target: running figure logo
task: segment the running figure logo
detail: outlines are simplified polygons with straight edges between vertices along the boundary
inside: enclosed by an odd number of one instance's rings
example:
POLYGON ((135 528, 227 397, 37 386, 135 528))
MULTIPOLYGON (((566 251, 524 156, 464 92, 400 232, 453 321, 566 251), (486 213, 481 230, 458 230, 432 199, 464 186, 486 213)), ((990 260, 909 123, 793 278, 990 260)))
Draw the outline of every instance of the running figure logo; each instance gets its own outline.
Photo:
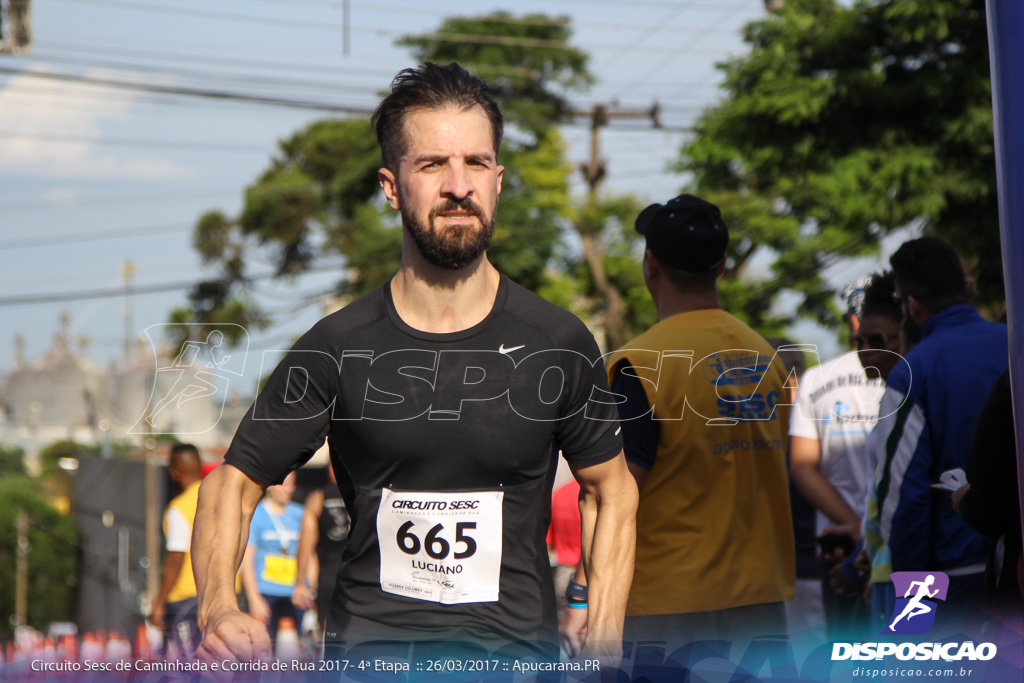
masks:
MULTIPOLYGON (((150 342, 156 363, 155 371, 150 382, 150 396, 145 408, 129 432, 133 434, 159 433, 198 434, 206 432, 216 426, 222 414, 231 380, 241 377, 248 346, 248 336, 239 325, 223 324, 194 340, 191 334, 183 334, 187 339, 173 361, 159 352, 161 338, 172 338, 167 329, 172 324, 151 326, 145 332, 150 342), (233 351, 228 351, 224 332, 228 327, 241 329, 232 331, 241 341, 233 351)), ((203 329, 197 325, 184 324, 177 327, 197 328, 185 332, 197 332, 203 329)))
POLYGON ((934 622, 937 605, 936 600, 945 600, 947 595, 949 580, 947 575, 941 572, 895 572, 890 575, 894 585, 897 597, 889 625, 882 633, 911 635, 924 633, 930 629, 934 622))

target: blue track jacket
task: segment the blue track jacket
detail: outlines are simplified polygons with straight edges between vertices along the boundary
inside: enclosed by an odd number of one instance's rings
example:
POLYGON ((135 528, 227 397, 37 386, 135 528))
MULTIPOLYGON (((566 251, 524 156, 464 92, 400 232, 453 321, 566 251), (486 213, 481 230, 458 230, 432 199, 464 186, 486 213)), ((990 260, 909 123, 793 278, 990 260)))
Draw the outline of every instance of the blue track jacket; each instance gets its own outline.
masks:
POLYGON ((929 318, 922 327, 922 340, 889 375, 880 408, 878 427, 879 467, 875 478, 881 509, 881 533, 891 550, 893 571, 952 570, 986 562, 989 540, 972 531, 952 508, 950 491, 931 488, 945 470, 964 467, 978 413, 991 386, 1008 366, 1007 326, 985 321, 970 304, 958 304, 945 309, 929 318))

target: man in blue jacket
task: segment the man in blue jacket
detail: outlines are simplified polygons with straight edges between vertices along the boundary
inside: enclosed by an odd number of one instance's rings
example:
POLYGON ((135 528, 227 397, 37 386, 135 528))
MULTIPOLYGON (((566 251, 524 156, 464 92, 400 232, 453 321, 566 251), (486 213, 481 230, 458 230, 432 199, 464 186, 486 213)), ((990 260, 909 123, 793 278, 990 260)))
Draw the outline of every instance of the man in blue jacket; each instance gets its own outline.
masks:
POLYGON ((878 447, 879 467, 876 477, 878 499, 881 504, 881 531, 891 550, 893 571, 942 571, 950 577, 946 611, 961 612, 981 597, 989 540, 972 531, 952 508, 949 491, 933 487, 944 472, 964 467, 978 413, 992 384, 1008 366, 1007 326, 985 321, 970 303, 966 277, 959 258, 951 245, 931 236, 905 242, 890 259, 895 276, 895 298, 901 302, 906 317, 920 328, 922 340, 889 375, 880 410, 878 447))

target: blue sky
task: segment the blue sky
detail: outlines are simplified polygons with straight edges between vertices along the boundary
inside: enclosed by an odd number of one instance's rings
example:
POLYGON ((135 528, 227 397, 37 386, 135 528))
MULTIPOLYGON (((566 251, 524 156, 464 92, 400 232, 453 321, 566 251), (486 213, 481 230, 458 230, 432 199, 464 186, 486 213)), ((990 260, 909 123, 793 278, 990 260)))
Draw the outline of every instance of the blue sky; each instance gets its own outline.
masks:
MULTIPOLYGON (((231 215, 240 208, 243 189, 265 168, 277 141, 325 115, 319 111, 144 92, 96 85, 95 81, 118 81, 321 102, 372 108, 396 71, 414 64, 409 51, 393 45, 398 36, 436 30, 445 16, 480 14, 501 8, 517 15, 532 12, 572 16, 575 45, 588 52, 597 82, 590 91, 572 96, 579 108, 616 101, 623 107, 646 107, 659 100, 664 124, 683 128, 719 97, 716 63, 745 52, 739 29, 765 14, 762 0, 685 1, 651 0, 537 0, 454 2, 350 2, 350 55, 343 55, 341 0, 35 0, 33 10, 35 48, 31 56, 0 55, 0 68, 61 75, 60 79, 0 72, 0 299, 118 287, 122 262, 134 262, 136 286, 193 281, 209 275, 190 246, 190 229, 200 214, 216 207, 231 215)), ((61 310, 70 313, 72 336, 89 338, 89 355, 101 365, 119 357, 123 339, 122 297, 0 306, 0 374, 14 362, 14 334, 24 335, 29 359, 50 348, 61 310)), ((662 201, 678 193, 686 180, 666 171, 686 133, 645 129, 635 123, 628 129, 606 129, 601 150, 609 163, 605 190, 636 193, 645 201, 662 201)), ((273 328, 253 335, 251 352, 284 347, 318 318, 319 308, 294 303, 331 286, 341 272, 308 275, 293 284, 260 282, 255 296, 276 316, 273 328)), ((134 297, 134 331, 165 322, 170 309, 185 302, 185 289, 134 297)), ((574 162, 588 155, 589 130, 583 122, 564 128, 574 162)), ((832 333, 801 326, 801 338, 838 351, 832 333)), ((838 266, 834 278, 847 280, 872 268, 869 263, 838 266)), ((246 392, 255 387, 259 362, 247 363, 246 392)))

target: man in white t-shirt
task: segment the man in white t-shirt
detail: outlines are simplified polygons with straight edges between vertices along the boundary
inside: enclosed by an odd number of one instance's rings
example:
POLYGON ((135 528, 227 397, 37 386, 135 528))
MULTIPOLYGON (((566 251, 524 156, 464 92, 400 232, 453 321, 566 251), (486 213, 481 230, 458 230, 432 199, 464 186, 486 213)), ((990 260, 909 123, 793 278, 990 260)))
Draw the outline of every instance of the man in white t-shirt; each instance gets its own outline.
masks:
MULTIPOLYGON (((840 638, 867 620, 867 609, 857 601, 843 598, 833 591, 828 580, 830 565, 842 560, 859 541, 868 484, 871 480, 873 459, 866 439, 877 421, 879 405, 884 386, 880 379, 869 379, 856 353, 851 351, 808 370, 801 379, 796 404, 791 414, 790 433, 791 474, 793 482, 817 511, 816 528, 824 562, 823 599, 830 638, 840 638)), ((856 311, 850 312, 852 339, 856 339, 856 311)))

